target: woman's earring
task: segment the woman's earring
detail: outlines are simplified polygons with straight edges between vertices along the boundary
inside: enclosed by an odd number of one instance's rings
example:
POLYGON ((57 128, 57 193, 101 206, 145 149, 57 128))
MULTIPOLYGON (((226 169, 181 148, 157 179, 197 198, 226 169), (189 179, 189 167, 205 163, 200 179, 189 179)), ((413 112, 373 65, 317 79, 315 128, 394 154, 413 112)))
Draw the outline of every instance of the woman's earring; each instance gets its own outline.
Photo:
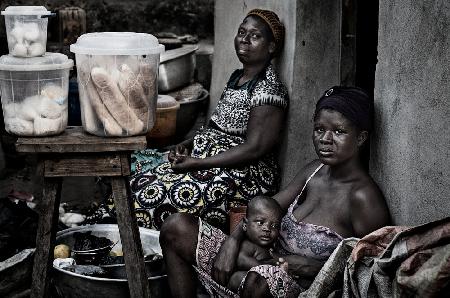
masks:
POLYGON ((242 228, 245 233, 246 230, 246 225, 244 222, 242 228))

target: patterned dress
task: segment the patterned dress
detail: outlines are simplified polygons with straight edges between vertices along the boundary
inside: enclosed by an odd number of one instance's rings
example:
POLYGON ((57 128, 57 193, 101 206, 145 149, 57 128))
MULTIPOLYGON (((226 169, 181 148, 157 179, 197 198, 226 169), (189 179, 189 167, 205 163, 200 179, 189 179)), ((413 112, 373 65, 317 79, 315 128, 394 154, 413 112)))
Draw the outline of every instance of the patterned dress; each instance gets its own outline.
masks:
MULTIPOLYGON (((138 151, 132 157, 132 175, 130 183, 130 188, 139 225, 147 228, 160 229, 163 222, 170 214, 178 212, 186 212, 197 215, 207 222, 214 226, 224 229, 228 226, 228 217, 227 213, 231 207, 246 205, 249 200, 255 196, 263 194, 272 195, 278 191, 279 183, 279 168, 273 153, 269 153, 258 161, 241 168, 216 168, 179 174, 172 171, 170 163, 154 150, 138 151)), ((240 70, 234 71, 229 80, 207 127, 197 132, 194 138, 191 156, 197 158, 204 158, 216 155, 226 151, 245 142, 247 127, 251 109, 258 106, 269 105, 286 109, 288 104, 287 91, 270 63, 257 77, 241 86, 236 86, 244 71, 240 70)), ((114 202, 110 199, 98 209, 94 215, 87 218, 90 223, 97 222, 105 217, 114 216, 114 202)))

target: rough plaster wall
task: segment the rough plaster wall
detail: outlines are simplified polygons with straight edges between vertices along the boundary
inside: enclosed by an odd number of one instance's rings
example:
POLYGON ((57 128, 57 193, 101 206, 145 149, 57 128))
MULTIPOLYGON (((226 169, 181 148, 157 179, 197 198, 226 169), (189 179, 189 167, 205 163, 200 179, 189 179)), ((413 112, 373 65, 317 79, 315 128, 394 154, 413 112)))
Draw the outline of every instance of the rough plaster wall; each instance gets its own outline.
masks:
POLYGON ((376 129, 372 139, 371 173, 380 186, 387 199, 395 224, 404 225, 418 224, 442 218, 450 215, 450 180, 449 176, 450 114, 450 2, 446 0, 434 0, 418 1, 402 0, 394 1, 380 0, 378 65, 376 72, 375 93, 376 129))
POLYGON ((288 119, 288 127, 281 153, 281 158, 283 185, 287 184, 303 166, 313 159, 317 158, 312 145, 312 118, 316 102, 325 90, 334 85, 338 85, 340 81, 340 58, 341 6, 340 1, 318 0, 303 0, 297 1, 296 14, 296 25, 294 62, 293 83, 288 119))

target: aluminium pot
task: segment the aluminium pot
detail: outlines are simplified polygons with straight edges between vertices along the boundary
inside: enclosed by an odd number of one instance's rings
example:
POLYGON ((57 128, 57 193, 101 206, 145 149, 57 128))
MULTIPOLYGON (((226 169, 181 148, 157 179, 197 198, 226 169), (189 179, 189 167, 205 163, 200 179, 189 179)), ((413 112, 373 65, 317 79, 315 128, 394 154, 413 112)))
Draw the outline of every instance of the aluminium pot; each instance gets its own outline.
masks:
MULTIPOLYGON (((65 298, 94 298, 101 297, 116 298, 129 297, 129 291, 127 279, 121 278, 105 278, 86 276, 61 269, 53 266, 52 275, 52 282, 58 295, 65 298)), ((66 244, 72 247, 75 241, 73 235, 76 232, 90 232, 94 235, 100 237, 106 237, 115 243, 121 239, 117 225, 109 224, 96 224, 71 228, 58 232, 56 238, 56 244, 66 244)), ((159 231, 152 230, 143 228, 139 228, 140 237, 143 248, 144 255, 148 255, 156 253, 161 254, 161 249, 159 245, 159 231)), ((151 297, 170 297, 166 274, 156 275, 151 274, 148 279, 151 297)), ((112 251, 121 250, 121 243, 120 240, 114 247, 112 251)))
POLYGON ((160 54, 160 60, 158 80, 158 90, 163 93, 171 91, 187 85, 192 82, 196 66, 196 58, 195 53, 198 48, 196 45, 183 45, 182 47, 166 51, 160 54))

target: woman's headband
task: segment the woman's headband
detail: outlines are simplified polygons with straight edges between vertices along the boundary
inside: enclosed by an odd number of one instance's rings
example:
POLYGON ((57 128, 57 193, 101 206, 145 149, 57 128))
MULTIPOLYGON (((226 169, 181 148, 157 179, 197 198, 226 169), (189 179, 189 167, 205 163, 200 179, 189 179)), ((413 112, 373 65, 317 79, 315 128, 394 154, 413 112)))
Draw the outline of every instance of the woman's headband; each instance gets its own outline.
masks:
POLYGON ((371 99, 365 91, 359 88, 353 87, 334 86, 325 92, 318 102, 317 101, 314 117, 316 117, 319 111, 323 109, 331 109, 340 112, 343 116, 349 120, 355 125, 362 130, 370 131, 372 127, 372 103, 371 99))
POLYGON ((261 19, 265 21, 271 30, 272 34, 273 34, 276 46, 276 54, 278 54, 283 46, 284 42, 285 29, 283 24, 280 21, 276 13, 268 10, 258 9, 253 9, 247 13, 247 17, 252 15, 260 17, 261 19))

